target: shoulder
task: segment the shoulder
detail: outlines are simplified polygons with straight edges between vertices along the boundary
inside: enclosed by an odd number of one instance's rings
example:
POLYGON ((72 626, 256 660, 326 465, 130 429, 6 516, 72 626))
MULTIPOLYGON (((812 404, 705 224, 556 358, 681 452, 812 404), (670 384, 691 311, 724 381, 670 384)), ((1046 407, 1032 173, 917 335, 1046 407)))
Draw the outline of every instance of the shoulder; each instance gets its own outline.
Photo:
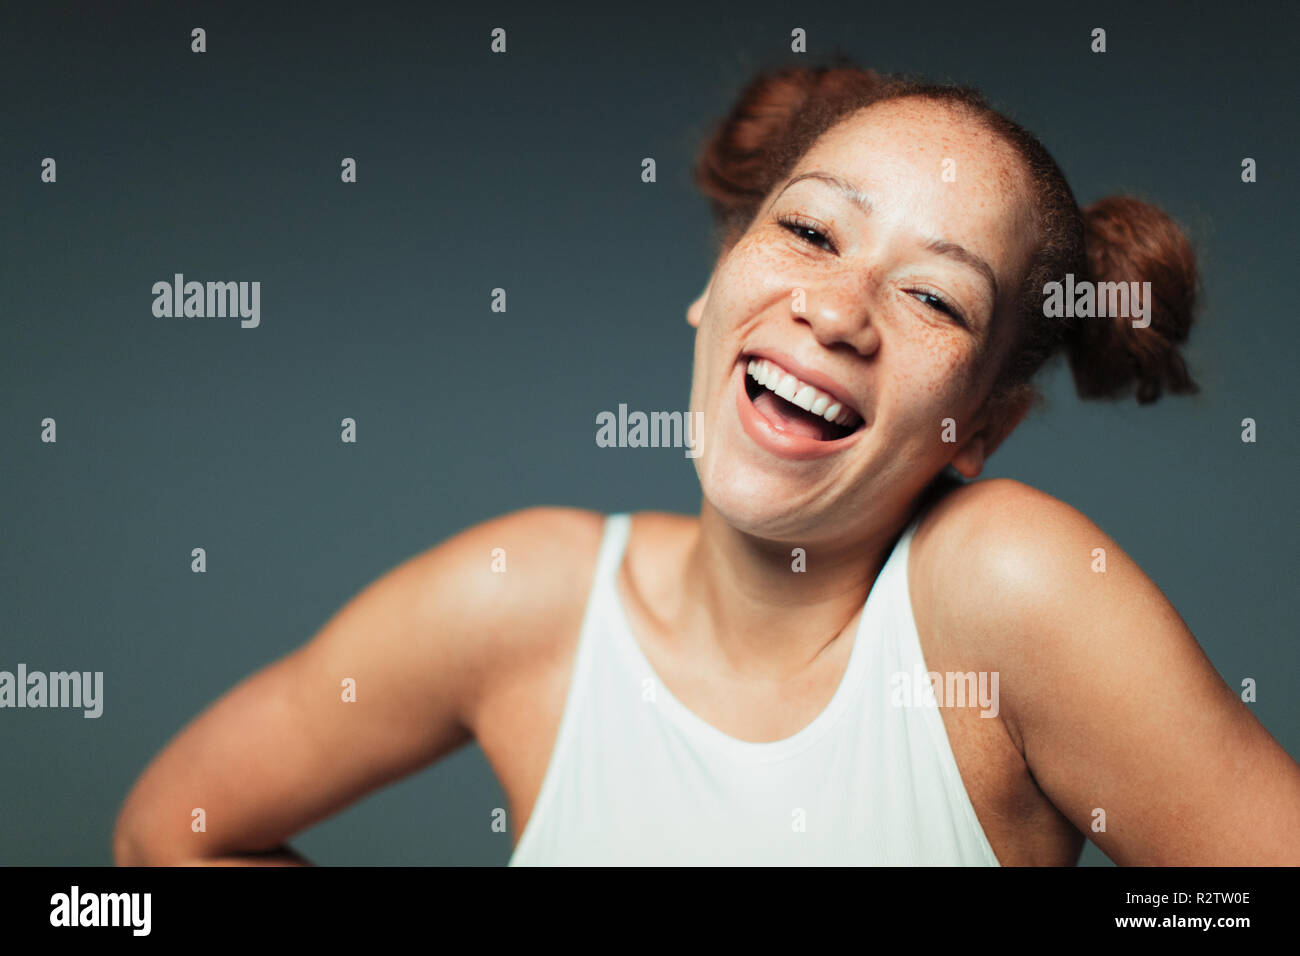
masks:
POLYGON ((1035 526, 1035 522, 1048 519, 1053 527, 1045 530, 1061 530, 1062 523, 1078 527, 1083 522, 1091 524, 1088 518, 1068 504, 1048 494, 1016 480, 997 478, 969 482, 958 485, 938 500, 922 520, 918 533, 942 529, 942 533, 1001 530, 1011 537, 1019 536, 1035 526))
POLYGON ((406 600, 431 640, 453 645, 468 699, 473 702, 497 678, 545 664, 556 651, 557 640, 579 626, 594 571, 607 516, 597 512, 561 507, 530 507, 474 524, 409 560, 404 566, 406 600))
POLYGON ((562 565, 581 558, 581 552, 598 547, 607 517, 601 513, 582 509, 553 506, 539 506, 521 509, 477 523, 450 537, 428 553, 433 554, 454 552, 458 558, 495 541, 494 547, 514 547, 522 558, 545 557, 559 559, 562 565))
POLYGON ((1116 544, 1093 520, 1055 497, 1012 479, 995 479, 960 485, 939 500, 923 518, 915 533, 913 569, 941 600, 945 600, 962 611, 999 613, 998 607, 987 602, 967 603, 981 594, 998 593, 1008 599, 1000 611, 1030 610, 1046 601, 1067 600, 1078 584, 1129 560, 1116 544))
POLYGON ((1192 635, 1156 585, 1107 533, 1088 517, 1055 497, 1014 480, 996 479, 962 485, 941 498, 923 518, 914 538, 915 551, 909 563, 912 598, 924 608, 916 615, 932 635, 974 666, 1000 672, 1005 712, 1012 735, 1023 746, 1023 727, 1038 709, 1056 708, 1068 694, 1096 692, 1099 687, 1075 679, 1102 659, 1116 681, 1125 665, 1135 662, 1134 641, 1144 641, 1148 651, 1188 662, 1201 655, 1192 635))
POLYGON ((1053 804, 1117 863, 1155 865, 1293 863, 1300 858, 1300 831, 1293 823, 1300 794, 1300 767, 1271 737, 1208 659, 1185 622, 1151 579, 1093 521, 1064 503, 1015 481, 996 480, 965 485, 939 500, 918 526, 912 601, 929 635, 973 669, 997 672, 1000 712, 1036 784, 1053 804), (1107 832, 1107 816, 1121 823, 1107 832))
POLYGON ((535 507, 518 510, 471 526, 417 557, 426 567, 432 590, 443 602, 438 606, 430 606, 427 611, 442 618, 468 613, 479 625, 527 623, 518 619, 549 610, 564 610, 579 595, 585 596, 604 530, 606 516, 598 512, 562 507, 535 507))
POLYGON ((1003 641, 1034 640, 1040 645, 1049 634, 1060 638, 1054 645, 1037 647, 1037 652, 1068 651, 1068 638, 1082 636, 1092 641, 1098 616, 1114 621, 1120 613, 1157 613, 1171 610, 1158 589, 1110 535, 1080 511, 1052 496, 1012 479, 997 479, 961 485, 940 499, 923 518, 915 534, 916 552, 909 567, 916 577, 915 588, 932 604, 940 621, 965 630, 1001 635, 1003 641))

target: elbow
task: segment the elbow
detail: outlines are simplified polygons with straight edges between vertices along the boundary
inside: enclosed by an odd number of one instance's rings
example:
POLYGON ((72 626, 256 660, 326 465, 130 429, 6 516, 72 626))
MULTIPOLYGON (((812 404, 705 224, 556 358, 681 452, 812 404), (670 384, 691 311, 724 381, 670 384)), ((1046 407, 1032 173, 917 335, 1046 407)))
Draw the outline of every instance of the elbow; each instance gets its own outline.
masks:
POLYGON ((120 867, 147 865, 147 860, 141 850, 139 842, 133 833, 124 816, 119 816, 115 824, 112 836, 112 849, 113 865, 120 867))
POLYGON ((147 838, 146 829, 140 822, 137 816, 124 811, 117 818, 112 835, 112 849, 113 865, 120 867, 153 866, 174 865, 183 859, 184 855, 167 852, 166 848, 147 838))
POLYGON ((148 867, 183 865, 190 859, 183 854, 170 853, 145 841, 137 831, 123 825, 120 821, 114 831, 112 839, 113 864, 118 867, 148 867))

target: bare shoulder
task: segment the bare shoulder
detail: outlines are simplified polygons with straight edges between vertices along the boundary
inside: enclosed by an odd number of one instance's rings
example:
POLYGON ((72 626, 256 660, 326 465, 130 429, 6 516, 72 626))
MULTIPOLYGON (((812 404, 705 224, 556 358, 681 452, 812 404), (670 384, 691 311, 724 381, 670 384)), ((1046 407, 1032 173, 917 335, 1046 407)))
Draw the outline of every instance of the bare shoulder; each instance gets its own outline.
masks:
POLYGON ((468 661, 473 667, 471 687, 508 668, 528 666, 537 654, 549 654, 554 636, 566 631, 585 605, 603 532, 605 516, 597 512, 563 507, 534 507, 513 512, 470 527, 418 557, 429 579, 438 583, 422 592, 425 619, 460 633, 472 647, 468 661))
POLYGON ((966 616, 982 616, 992 623, 1007 623, 1008 617, 1037 610, 1067 611, 1071 595, 1082 598, 1079 587, 1124 579, 1132 584, 1140 571, 1114 540, 1091 519, 1062 500, 1011 479, 994 479, 963 484, 940 499, 923 519, 915 535, 911 571, 920 578, 937 601, 966 616))
POLYGON ((1038 558, 1063 550, 1072 558, 1074 545, 1096 538, 1103 533, 1092 520, 1068 504, 1046 493, 1012 479, 991 479, 967 483, 954 489, 938 501, 923 520, 916 533, 916 544, 937 561, 954 557, 951 547, 966 545, 972 549, 962 556, 967 561, 978 556, 982 568, 990 572, 1017 570, 1001 562, 1028 556, 1038 558))
POLYGON ((1200 653, 1192 636, 1157 586, 1093 520, 1063 501, 1015 480, 994 479, 969 483, 951 491, 935 504, 917 529, 910 565, 914 595, 923 604, 936 632, 951 643, 960 643, 963 654, 1002 673, 1008 730, 1023 750, 1023 714, 1035 702, 1025 689, 1047 690, 1044 701, 1070 685, 1067 677, 1094 657, 1120 625, 1162 635, 1165 641, 1181 646, 1182 654, 1200 653))
POLYGON ((962 659, 999 673, 1001 714, 1039 788, 1061 812, 1117 863, 1155 865, 1295 864, 1300 858, 1300 767, 1269 734, 1207 658, 1190 629, 1159 588, 1097 524, 1067 504, 1017 482, 996 479, 955 489, 937 503, 917 530, 913 599, 924 601, 932 630, 947 647, 958 647, 962 659))
POLYGON ((605 516, 597 512, 563 507, 530 507, 476 524, 427 551, 421 558, 442 582, 441 591, 450 588, 462 599, 441 610, 454 615, 459 607, 471 612, 475 620, 519 624, 519 616, 567 605, 574 592, 585 592, 587 572, 593 569, 603 531, 605 516))

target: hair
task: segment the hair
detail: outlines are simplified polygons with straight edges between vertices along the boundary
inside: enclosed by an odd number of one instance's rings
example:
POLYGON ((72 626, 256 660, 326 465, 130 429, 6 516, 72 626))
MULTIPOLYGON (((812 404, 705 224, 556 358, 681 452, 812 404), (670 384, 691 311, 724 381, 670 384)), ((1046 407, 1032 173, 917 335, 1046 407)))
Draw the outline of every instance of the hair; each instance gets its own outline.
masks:
POLYGON ((728 249, 750 226, 770 190, 784 180, 822 134, 861 109, 879 102, 909 97, 937 101, 966 113, 1014 148, 1025 165, 1039 241, 1015 304, 1016 323, 1010 352, 996 380, 991 400, 1001 402, 1038 395, 1029 382, 1047 360, 1064 350, 1080 397, 1119 398, 1133 392, 1140 404, 1152 403, 1165 391, 1191 394, 1198 390, 1178 349, 1188 336, 1197 299, 1198 278, 1195 254, 1180 227, 1158 207, 1131 196, 1109 196, 1081 209, 1056 162, 1036 137, 992 107, 977 89, 864 70, 840 58, 831 66, 786 68, 762 72, 749 82, 728 114, 717 124, 700 148, 694 171, 696 185, 710 201, 721 246, 728 249), (1150 282, 1150 325, 1134 329, 1129 317, 1044 319, 1043 286, 1068 274, 1094 282, 1150 282))

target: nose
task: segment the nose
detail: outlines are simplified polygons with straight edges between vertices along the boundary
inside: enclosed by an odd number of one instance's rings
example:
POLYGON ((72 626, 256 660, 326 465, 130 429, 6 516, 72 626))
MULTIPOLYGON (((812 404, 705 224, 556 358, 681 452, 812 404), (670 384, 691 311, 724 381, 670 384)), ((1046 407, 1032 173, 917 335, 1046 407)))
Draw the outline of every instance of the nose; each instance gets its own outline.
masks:
POLYGON ((880 346, 879 330, 874 319, 876 304, 876 284, 869 273, 846 271, 791 290, 791 310, 794 320, 808 325, 817 341, 828 349, 847 346, 865 357, 873 355, 880 346))

